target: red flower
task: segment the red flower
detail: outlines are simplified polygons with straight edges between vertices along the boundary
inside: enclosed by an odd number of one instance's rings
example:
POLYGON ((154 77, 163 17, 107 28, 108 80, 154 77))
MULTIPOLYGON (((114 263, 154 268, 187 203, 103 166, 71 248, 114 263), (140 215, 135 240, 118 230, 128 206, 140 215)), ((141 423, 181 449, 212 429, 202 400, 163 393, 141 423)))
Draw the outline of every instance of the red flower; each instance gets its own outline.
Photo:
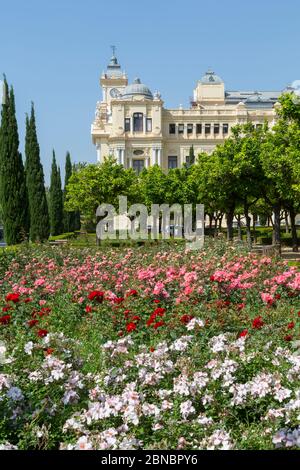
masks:
POLYGON ((6 300, 7 302, 10 301, 14 303, 15 303, 19 302, 20 298, 20 294, 16 293, 11 293, 6 296, 6 300))
POLYGON ((287 325, 288 330, 289 329, 293 329, 295 327, 295 323, 293 321, 291 322, 287 325))
POLYGON ((10 323, 11 317, 10 315, 6 315, 1 317, 0 318, 0 324, 6 325, 10 323))
POLYGON ((48 331, 44 329, 40 329, 37 333, 38 336, 42 338, 47 336, 48 335, 48 331))
POLYGON ((51 311, 52 310, 48 307, 43 307, 40 312, 37 312, 37 314, 41 317, 49 315, 49 314, 51 311))
POLYGON ((153 315, 158 316, 163 316, 164 312, 165 314, 166 309, 164 308, 158 307, 153 313, 153 315))
POLYGON ((54 351, 54 349, 50 348, 49 347, 46 351, 47 356, 48 355, 52 355, 52 354, 54 351))
POLYGON ((246 305, 245 303, 242 303, 237 305, 237 309, 240 310, 244 309, 246 305))
POLYGON ((300 312, 299 310, 297 314, 298 316, 299 318, 300 316, 300 312))
POLYGON ((24 301, 24 303, 28 303, 32 302, 33 299, 29 298, 26 298, 24 301))
POLYGON ((293 337, 292 335, 286 335, 284 339, 286 340, 284 341, 290 341, 294 338, 293 337))
POLYGON ((150 347, 150 352, 154 352, 156 350, 152 347, 150 347))
POLYGON ((275 299, 279 300, 281 298, 281 294, 275 294, 275 299))
POLYGON ((104 298, 104 292, 96 290, 97 291, 93 291, 88 295, 88 299, 92 301, 94 300, 98 302, 98 303, 102 303, 104 298))
POLYGON ((119 304, 123 302, 124 300, 124 298, 119 297, 121 298, 119 298, 117 297, 113 299, 113 302, 117 304, 119 304))
POLYGON ((131 322, 128 324, 127 324, 126 328, 127 332, 130 332, 136 330, 137 326, 135 323, 131 322))
POLYGON ((180 320, 182 323, 187 325, 194 317, 194 316, 186 314, 182 316, 180 320))
POLYGON ((264 323, 261 316, 258 317, 257 317, 253 320, 252 324, 252 328, 256 329, 260 329, 264 324, 264 323))
POLYGON ((120 331, 118 334, 119 337, 122 337, 124 335, 123 331, 120 331))
POLYGON ((140 317, 138 316, 134 316, 133 318, 132 316, 132 321, 140 321, 140 317))
POLYGON ((13 308, 10 306, 6 306, 2 308, 2 310, 4 313, 7 312, 13 308))
POLYGON ((211 275, 210 277, 210 281, 213 282, 215 281, 215 279, 214 275, 211 275))
POLYGON ((131 311, 132 310, 125 310, 124 313, 125 318, 126 318, 130 315, 131 311))
POLYGON ((30 328, 34 327, 35 326, 39 323, 39 321, 35 319, 31 319, 33 320, 29 320, 27 323, 30 328))
POLYGON ((91 313, 92 311, 92 307, 88 305, 88 307, 87 305, 85 309, 86 313, 91 313))
POLYGON ((164 322, 162 321, 157 322, 154 326, 154 329, 158 329, 160 327, 164 325, 164 322))
POLYGON ((240 338, 243 337, 247 336, 248 332, 248 329, 243 330, 241 333, 240 333, 238 337, 240 338))
POLYGON ((158 304, 160 303, 160 300, 156 299, 152 301, 155 303, 158 304))

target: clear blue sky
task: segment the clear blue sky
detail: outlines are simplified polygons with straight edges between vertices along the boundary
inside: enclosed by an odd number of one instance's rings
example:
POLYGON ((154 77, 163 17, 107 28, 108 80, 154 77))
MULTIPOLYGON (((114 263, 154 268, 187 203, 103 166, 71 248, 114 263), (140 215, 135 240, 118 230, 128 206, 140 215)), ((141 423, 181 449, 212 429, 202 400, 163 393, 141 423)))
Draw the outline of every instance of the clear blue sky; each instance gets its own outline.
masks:
POLYGON ((96 153, 90 139, 90 128, 94 115, 96 101, 100 99, 99 76, 111 56, 110 44, 116 44, 119 61, 131 80, 138 75, 153 91, 159 89, 167 107, 188 106, 188 101, 196 82, 210 65, 224 79, 227 89, 269 89, 280 90, 296 79, 300 79, 300 0, 254 0, 250 1, 232 0, 158 0, 127 0, 50 0, 0 0, 0 73, 4 72, 15 90, 21 145, 23 151, 25 113, 29 111, 31 100, 35 103, 42 160, 48 183, 52 148, 55 148, 59 163, 63 167, 66 150, 70 151, 74 161, 96 162, 96 153))

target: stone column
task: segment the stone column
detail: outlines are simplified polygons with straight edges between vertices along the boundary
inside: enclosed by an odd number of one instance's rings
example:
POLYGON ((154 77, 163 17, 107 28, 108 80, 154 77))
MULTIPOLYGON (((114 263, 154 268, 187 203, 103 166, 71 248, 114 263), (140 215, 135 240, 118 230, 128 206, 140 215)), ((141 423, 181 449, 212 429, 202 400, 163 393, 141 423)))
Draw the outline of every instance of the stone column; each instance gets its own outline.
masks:
POLYGON ((157 151, 156 148, 152 148, 152 165, 155 165, 156 163, 156 155, 157 151))
POLYGON ((157 152, 157 163, 161 168, 161 149, 158 149, 157 152))
POLYGON ((101 162, 101 144, 99 143, 96 144, 97 154, 97 160, 100 164, 101 162))

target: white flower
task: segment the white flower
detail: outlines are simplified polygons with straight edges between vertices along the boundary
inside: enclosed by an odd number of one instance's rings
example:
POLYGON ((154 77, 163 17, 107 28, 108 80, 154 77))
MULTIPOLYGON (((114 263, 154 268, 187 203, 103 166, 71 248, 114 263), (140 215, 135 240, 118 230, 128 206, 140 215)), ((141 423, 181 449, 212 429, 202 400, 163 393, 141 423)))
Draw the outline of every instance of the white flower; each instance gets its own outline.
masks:
POLYGON ((187 330, 190 331, 194 330, 196 326, 200 327, 201 328, 205 326, 205 322, 202 320, 197 318, 193 318, 186 326, 187 330))
POLYGON ((32 355, 32 351, 34 346, 34 343, 31 341, 29 341, 29 342, 25 344, 24 349, 24 350, 27 355, 32 355))
POLYGON ((81 436, 76 443, 75 448, 77 450, 92 450, 93 448, 92 443, 89 441, 87 436, 81 436))
POLYGON ((17 387, 12 387, 8 390, 7 395, 7 397, 12 400, 15 401, 19 401, 23 400, 24 397, 22 391, 17 387))
POLYGON ((195 408, 194 408, 191 400, 184 401, 186 402, 181 403, 180 407, 180 411, 184 419, 188 418, 187 417, 195 412, 195 408))

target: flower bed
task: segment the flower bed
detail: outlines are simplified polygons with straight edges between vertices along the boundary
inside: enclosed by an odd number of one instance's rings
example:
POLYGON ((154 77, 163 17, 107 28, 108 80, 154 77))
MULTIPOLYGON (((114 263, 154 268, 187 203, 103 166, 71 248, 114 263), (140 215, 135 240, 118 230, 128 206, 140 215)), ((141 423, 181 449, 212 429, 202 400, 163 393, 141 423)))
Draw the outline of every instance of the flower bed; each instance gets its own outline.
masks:
POLYGON ((219 242, 209 245, 201 252, 186 253, 183 248, 167 247, 162 251, 159 247, 100 251, 62 247, 42 247, 3 253, 1 259, 0 295, 2 312, 0 318, 0 448, 39 449, 267 449, 300 446, 300 341, 300 275, 298 271, 275 259, 248 254, 219 242))

